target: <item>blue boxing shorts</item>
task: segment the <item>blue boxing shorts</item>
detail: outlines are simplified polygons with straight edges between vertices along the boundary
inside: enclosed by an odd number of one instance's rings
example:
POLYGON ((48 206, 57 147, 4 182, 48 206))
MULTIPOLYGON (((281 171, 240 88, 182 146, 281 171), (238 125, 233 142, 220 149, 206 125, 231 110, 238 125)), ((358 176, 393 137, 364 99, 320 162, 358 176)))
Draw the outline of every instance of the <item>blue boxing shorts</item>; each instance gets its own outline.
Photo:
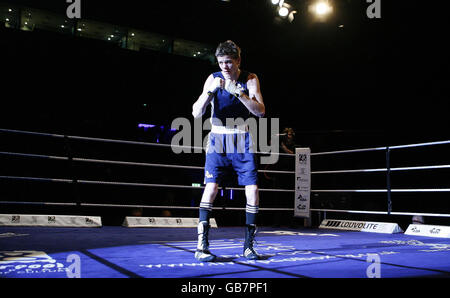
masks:
POLYGON ((205 184, 210 183, 215 183, 220 184, 223 180, 224 176, 227 172, 227 170, 231 168, 236 172, 238 179, 238 184, 242 186, 253 185, 258 185, 258 175, 256 157, 253 141, 250 133, 248 132, 243 133, 223 134, 211 132, 208 138, 208 144, 206 152, 205 175, 205 184))

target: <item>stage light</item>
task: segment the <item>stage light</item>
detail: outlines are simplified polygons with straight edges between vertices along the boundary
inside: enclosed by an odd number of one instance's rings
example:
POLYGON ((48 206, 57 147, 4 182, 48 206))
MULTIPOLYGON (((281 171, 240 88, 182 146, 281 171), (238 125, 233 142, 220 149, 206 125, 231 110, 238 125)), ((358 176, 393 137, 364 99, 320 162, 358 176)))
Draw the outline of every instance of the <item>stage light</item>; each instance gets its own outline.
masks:
POLYGON ((289 12, 288 8, 284 7, 280 7, 278 12, 281 17, 287 17, 289 13, 289 12))
POLYGON ((291 5, 287 3, 283 0, 281 0, 279 3, 278 13, 281 18, 286 19, 290 22, 291 22, 294 20, 294 16, 297 12, 292 5, 291 5))
POLYGON ((278 5, 280 1, 281 0, 271 0, 271 3, 274 5, 278 5))
POLYGON ((329 13, 330 10, 330 6, 326 3, 322 2, 317 4, 316 5, 316 9, 315 7, 316 14, 321 15, 323 15, 329 13))
POLYGON ((322 0, 317 1, 317 2, 310 6, 310 11, 314 13, 317 17, 322 18, 326 16, 332 12, 333 10, 333 8, 329 2, 330 1, 322 0))

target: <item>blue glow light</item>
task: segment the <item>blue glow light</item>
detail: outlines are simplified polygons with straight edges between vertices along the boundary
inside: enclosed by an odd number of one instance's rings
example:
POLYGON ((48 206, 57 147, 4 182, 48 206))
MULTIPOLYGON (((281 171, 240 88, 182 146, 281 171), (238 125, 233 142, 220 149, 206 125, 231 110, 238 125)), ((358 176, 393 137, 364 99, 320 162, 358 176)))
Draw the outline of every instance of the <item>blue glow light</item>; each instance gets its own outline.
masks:
POLYGON ((138 128, 143 128, 145 129, 152 128, 156 127, 156 125, 148 124, 140 123, 139 125, 138 123, 138 128))

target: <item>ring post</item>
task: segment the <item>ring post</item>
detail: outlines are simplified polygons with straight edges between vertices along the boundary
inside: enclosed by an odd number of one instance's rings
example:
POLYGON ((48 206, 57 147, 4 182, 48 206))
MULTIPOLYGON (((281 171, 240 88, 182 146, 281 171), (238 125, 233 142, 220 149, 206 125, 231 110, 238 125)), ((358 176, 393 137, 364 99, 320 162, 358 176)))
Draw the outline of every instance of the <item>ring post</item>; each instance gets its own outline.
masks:
POLYGON ((294 217, 300 217, 305 218, 305 226, 310 226, 310 211, 311 177, 311 152, 310 148, 296 148, 296 163, 295 180, 296 178, 295 187, 295 196, 294 217))
POLYGON ((391 195, 392 191, 391 184, 391 176, 390 157, 390 147, 387 147, 386 150, 386 166, 387 172, 386 176, 387 182, 387 209, 388 215, 391 215, 392 209, 392 200, 391 195))
POLYGON ((74 159, 74 156, 71 144, 70 145, 70 140, 68 136, 64 136, 64 144, 67 155, 68 165, 69 174, 70 174, 72 182, 72 187, 73 191, 72 195, 75 201, 78 208, 81 206, 81 200, 79 195, 78 186, 78 181, 77 177, 73 157, 74 159))

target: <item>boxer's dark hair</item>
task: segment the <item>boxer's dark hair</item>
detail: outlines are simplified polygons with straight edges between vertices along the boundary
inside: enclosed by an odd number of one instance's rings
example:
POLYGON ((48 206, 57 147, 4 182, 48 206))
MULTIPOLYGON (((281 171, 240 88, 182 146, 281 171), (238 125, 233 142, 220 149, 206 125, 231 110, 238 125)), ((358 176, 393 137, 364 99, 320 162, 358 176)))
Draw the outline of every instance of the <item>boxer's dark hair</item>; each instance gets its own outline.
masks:
POLYGON ((219 44, 216 51, 215 55, 216 57, 225 56, 229 56, 233 58, 233 59, 237 59, 241 57, 241 50, 233 41, 229 40, 219 44))

